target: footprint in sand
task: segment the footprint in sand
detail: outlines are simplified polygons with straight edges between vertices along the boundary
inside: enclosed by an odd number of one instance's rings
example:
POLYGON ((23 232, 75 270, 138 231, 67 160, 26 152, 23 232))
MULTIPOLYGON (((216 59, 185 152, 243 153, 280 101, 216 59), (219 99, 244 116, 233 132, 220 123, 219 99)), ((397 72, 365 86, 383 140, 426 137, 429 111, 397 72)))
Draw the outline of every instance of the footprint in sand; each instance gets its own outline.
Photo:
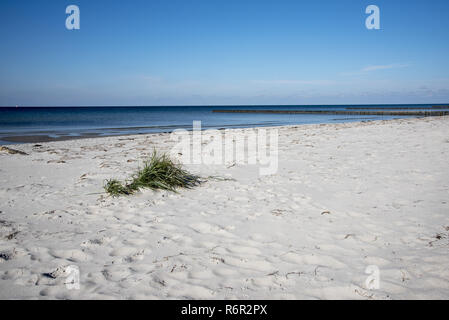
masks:
POLYGON ((201 222, 199 223, 191 224, 190 227, 191 228, 198 233, 203 234, 214 234, 218 236, 234 237, 234 235, 226 230, 227 229, 232 229, 232 227, 225 228, 215 225, 211 225, 207 223, 201 222))
POLYGON ((87 255, 84 251, 77 249, 74 249, 70 250, 54 250, 50 251, 50 253, 53 257, 58 258, 66 259, 66 260, 74 262, 83 262, 91 260, 92 257, 88 254, 87 255))
POLYGON ((113 249, 115 250, 111 251, 110 256, 115 257, 122 257, 122 260, 129 263, 141 260, 144 258, 145 253, 145 249, 137 249, 133 247, 120 247, 122 248, 113 249))
POLYGON ((111 237, 99 237, 101 238, 96 238, 88 240, 82 243, 81 246, 84 247, 101 246, 109 243, 114 239, 111 237))
POLYGON ((107 267, 101 271, 102 274, 107 281, 112 281, 114 282, 121 281, 132 275, 132 270, 128 267, 121 265, 113 265, 107 267))
POLYGON ((228 250, 234 253, 246 256, 249 255, 257 255, 261 254, 261 251, 259 249, 251 247, 237 246, 234 246, 228 250))
POLYGON ((248 259, 244 259, 239 257, 231 257, 227 256, 225 260, 225 263, 234 267, 248 269, 260 272, 264 272, 265 273, 273 270, 273 265, 269 262, 265 260, 248 259))
POLYGON ((322 266, 339 269, 347 267, 347 266, 336 259, 330 256, 322 255, 301 255, 293 252, 289 252, 281 256, 281 259, 285 261, 293 264, 302 265, 313 265, 322 266))

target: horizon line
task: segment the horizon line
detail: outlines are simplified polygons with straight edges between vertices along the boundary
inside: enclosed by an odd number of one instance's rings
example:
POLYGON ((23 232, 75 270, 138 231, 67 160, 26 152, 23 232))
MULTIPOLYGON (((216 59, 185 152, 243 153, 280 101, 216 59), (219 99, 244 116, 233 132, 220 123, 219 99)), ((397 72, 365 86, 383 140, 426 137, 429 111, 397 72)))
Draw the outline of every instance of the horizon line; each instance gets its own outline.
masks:
POLYGON ((0 108, 108 108, 133 107, 137 108, 154 107, 257 107, 264 106, 271 107, 280 106, 284 107, 295 106, 404 106, 409 105, 413 106, 428 105, 442 106, 449 105, 448 101, 445 103, 384 103, 378 104, 374 103, 366 104, 232 104, 228 105, 210 104, 205 104, 171 105, 75 105, 71 106, 67 105, 41 105, 33 106, 29 105, 23 106, 18 105, 12 106, 0 106, 0 108))

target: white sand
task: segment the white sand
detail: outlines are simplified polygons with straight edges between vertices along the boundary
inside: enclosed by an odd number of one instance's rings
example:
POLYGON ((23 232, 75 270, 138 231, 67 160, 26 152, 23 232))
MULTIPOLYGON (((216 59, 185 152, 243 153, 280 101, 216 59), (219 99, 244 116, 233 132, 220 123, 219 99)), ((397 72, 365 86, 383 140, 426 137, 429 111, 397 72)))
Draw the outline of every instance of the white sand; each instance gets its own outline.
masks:
POLYGON ((113 177, 126 178, 153 149, 169 150, 173 144, 167 134, 113 137, 46 143, 40 149, 26 144, 14 148, 29 152, 28 156, 0 152, 0 298, 115 299, 161 298, 266 299, 360 299, 449 298, 449 117, 328 125, 313 125, 281 128, 279 140, 279 170, 276 175, 259 177, 256 170, 242 166, 189 166, 190 170, 205 176, 231 174, 237 181, 211 181, 193 190, 183 190, 179 193, 145 191, 133 196, 114 199, 101 193, 104 180, 113 177), (73 264, 80 268, 80 290, 68 290, 63 268, 73 264), (365 268, 374 264, 380 269, 380 289, 367 290, 365 268), (44 275, 53 272, 54 278, 44 275))

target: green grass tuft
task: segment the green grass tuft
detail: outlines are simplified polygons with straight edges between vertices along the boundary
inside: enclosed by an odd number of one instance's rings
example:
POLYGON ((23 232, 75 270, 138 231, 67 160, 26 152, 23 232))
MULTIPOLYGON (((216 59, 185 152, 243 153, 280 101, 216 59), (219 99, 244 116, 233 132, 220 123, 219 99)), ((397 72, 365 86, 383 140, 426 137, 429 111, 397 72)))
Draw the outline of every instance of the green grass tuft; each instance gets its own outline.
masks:
POLYGON ((155 150, 149 160, 144 163, 144 167, 139 169, 137 173, 133 175, 130 181, 123 183, 115 179, 107 180, 104 187, 107 193, 115 197, 122 195, 129 195, 135 193, 141 189, 148 188, 155 190, 158 189, 167 190, 175 192, 177 188, 191 188, 198 185, 202 182, 199 176, 191 174, 182 168, 180 164, 173 162, 166 154, 158 155, 155 150))
POLYGON ((131 194, 131 190, 130 190, 119 181, 115 179, 111 179, 106 181, 106 183, 104 187, 106 191, 106 192, 115 197, 122 195, 127 195, 131 194))

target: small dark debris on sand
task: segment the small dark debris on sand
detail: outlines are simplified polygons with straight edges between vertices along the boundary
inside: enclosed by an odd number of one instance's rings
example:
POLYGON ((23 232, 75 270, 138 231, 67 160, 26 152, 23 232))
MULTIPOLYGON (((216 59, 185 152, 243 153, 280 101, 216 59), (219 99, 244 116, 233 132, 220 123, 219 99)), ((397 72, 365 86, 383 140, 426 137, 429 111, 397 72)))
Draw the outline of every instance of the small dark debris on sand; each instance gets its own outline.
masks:
POLYGON ((47 164, 55 163, 58 164, 62 164, 67 162, 63 160, 50 160, 46 162, 48 163, 47 164))
POLYGON ((6 237, 7 240, 11 240, 15 238, 20 232, 21 231, 16 231, 12 233, 7 236, 6 237))
POLYGON ((16 254, 15 250, 11 251, 6 251, 0 252, 0 259, 5 261, 9 261, 9 260, 13 259, 16 254))
POLYGON ((0 146, 0 151, 6 152, 10 154, 17 154, 24 155, 28 155, 28 154, 22 151, 13 149, 6 147, 0 146))

